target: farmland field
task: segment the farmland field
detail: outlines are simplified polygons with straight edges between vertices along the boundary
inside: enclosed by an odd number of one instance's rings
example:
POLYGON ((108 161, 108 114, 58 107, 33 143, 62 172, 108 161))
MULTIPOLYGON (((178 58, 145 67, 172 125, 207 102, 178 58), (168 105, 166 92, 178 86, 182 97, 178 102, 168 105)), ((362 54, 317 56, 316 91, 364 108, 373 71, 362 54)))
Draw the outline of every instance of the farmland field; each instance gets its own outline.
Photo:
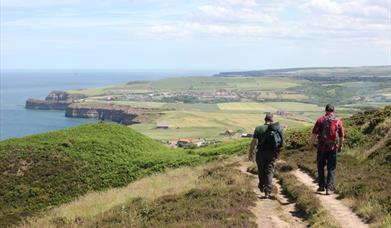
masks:
MULTIPOLYGON (((247 132, 251 133, 255 127, 263 123, 264 113, 260 111, 256 113, 252 112, 231 112, 221 111, 217 112, 187 111, 166 111, 163 115, 147 123, 132 125, 132 128, 141 132, 153 138, 161 140, 165 140, 183 138, 204 138, 215 139, 232 138, 222 135, 223 132, 227 130, 232 130, 236 132, 247 132), (169 125, 169 129, 156 129, 156 123, 163 123, 169 125)), ((290 119, 280 116, 276 116, 275 119, 287 128, 299 128, 305 126, 312 125, 308 120, 296 120, 290 119)), ((239 137, 239 135, 235 135, 234 137, 239 137)))
POLYGON ((232 111, 233 110, 238 110, 242 111, 255 110, 261 112, 273 112, 277 109, 272 106, 264 103, 246 102, 236 102, 234 103, 222 103, 218 104, 218 107, 222 110, 232 111))
POLYGON ((318 112, 323 110, 323 108, 313 104, 309 104, 298 102, 271 102, 266 104, 269 105, 277 109, 282 110, 296 112, 303 112, 314 111, 318 112))
MULTIPOLYGON (((391 97, 391 89, 388 81, 384 82, 373 79, 364 82, 356 79, 335 81, 323 77, 328 71, 320 68, 316 73, 320 77, 288 77, 267 75, 260 77, 243 76, 239 74, 226 77, 208 77, 204 76, 167 78, 153 81, 131 81, 125 84, 108 86, 101 88, 97 88, 69 91, 73 93, 83 93, 88 96, 87 101, 126 105, 137 108, 156 108, 161 110, 162 115, 157 115, 146 119, 140 124, 131 127, 155 139, 164 140, 182 138, 207 138, 216 139, 233 138, 222 134, 225 130, 231 130, 237 133, 234 137, 240 137, 241 132, 251 133, 257 125, 262 124, 265 112, 270 112, 274 114, 277 121, 289 128, 297 128, 312 125, 317 118, 323 114, 325 104, 330 103, 336 105, 338 117, 348 117, 362 107, 383 107, 391 97), (156 129, 157 124, 168 125, 169 129, 156 129), (365 101, 361 98, 367 94, 365 101)), ((299 69, 298 76, 305 72, 299 69)))

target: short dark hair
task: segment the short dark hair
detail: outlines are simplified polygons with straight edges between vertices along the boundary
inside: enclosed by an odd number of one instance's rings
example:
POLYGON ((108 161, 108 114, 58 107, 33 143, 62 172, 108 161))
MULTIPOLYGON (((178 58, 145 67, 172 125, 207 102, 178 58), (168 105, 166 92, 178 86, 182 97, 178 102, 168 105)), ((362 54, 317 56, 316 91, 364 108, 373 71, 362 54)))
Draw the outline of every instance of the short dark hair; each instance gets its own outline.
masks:
POLYGON ((266 113, 265 117, 265 121, 273 122, 273 114, 271 113, 266 113))
POLYGON ((327 104, 325 108, 325 111, 328 112, 334 112, 334 106, 330 104, 327 104))

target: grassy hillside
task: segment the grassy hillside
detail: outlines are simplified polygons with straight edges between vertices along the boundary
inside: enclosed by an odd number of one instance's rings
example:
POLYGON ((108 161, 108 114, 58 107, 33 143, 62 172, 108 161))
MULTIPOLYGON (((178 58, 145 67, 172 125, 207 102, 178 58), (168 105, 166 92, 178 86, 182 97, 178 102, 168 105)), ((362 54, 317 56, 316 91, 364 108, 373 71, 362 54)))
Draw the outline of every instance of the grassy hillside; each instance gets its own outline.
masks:
MULTIPOLYGON (((347 133, 346 148, 338 155, 337 170, 336 188, 341 198, 345 199, 359 215, 366 219, 369 223, 381 226, 391 226, 391 189, 388 187, 391 182, 391 105, 382 109, 360 113, 344 120, 347 133)), ((316 178, 316 162, 315 164, 316 151, 308 151, 308 140, 311 129, 305 129, 298 131, 293 131, 289 133, 285 152, 283 154, 283 158, 289 162, 297 165, 311 174, 316 178)))
POLYGON ((123 186, 143 176, 162 171, 168 168, 173 168, 186 165, 194 165, 223 156, 244 151, 246 141, 241 141, 215 146, 193 151, 175 150, 164 147, 159 143, 125 126, 114 124, 106 123, 102 124, 90 124, 53 132, 16 139, 7 140, 0 142, 0 203, 0 226, 17 222, 23 217, 42 211, 51 206, 67 202, 90 191, 102 190, 111 187, 123 186))
POLYGON ((148 200, 144 198, 135 198, 130 203, 116 207, 98 216, 91 218, 84 218, 76 222, 72 221, 69 222, 65 221, 64 225, 76 226, 82 224, 83 227, 256 227, 250 208, 257 199, 255 193, 251 190, 250 178, 244 175, 239 170, 235 170, 234 165, 217 165, 205 170, 198 178, 196 185, 191 189, 182 193, 165 195, 152 200, 148 200))

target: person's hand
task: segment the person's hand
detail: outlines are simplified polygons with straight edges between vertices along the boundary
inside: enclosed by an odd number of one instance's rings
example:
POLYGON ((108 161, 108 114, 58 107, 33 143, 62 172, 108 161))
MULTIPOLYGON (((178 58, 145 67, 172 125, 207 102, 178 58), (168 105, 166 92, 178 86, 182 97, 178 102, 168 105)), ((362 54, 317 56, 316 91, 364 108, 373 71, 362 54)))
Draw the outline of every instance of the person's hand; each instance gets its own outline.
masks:
POLYGON ((343 145, 342 144, 338 146, 338 150, 336 151, 341 152, 342 151, 343 145))
POLYGON ((248 158, 248 160, 253 162, 254 160, 254 158, 253 153, 249 153, 248 158))

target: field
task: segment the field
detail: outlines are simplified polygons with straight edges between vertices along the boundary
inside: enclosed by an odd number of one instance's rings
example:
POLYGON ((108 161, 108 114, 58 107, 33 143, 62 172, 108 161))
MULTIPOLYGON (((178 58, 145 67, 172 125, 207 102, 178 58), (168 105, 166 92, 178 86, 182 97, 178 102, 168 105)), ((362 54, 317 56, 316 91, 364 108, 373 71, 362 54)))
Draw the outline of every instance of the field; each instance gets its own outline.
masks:
POLYGON ((67 91, 71 93, 82 93, 91 96, 110 95, 130 92, 137 93, 144 93, 160 91, 163 92, 191 90, 213 90, 226 89, 233 90, 237 89, 242 90, 278 91, 283 90, 300 85, 302 81, 292 79, 288 80, 279 78, 264 78, 242 77, 232 77, 228 78, 216 77, 179 77, 175 78, 169 78, 152 81, 143 81, 129 82, 128 84, 107 86, 108 87, 85 89, 73 90, 67 91))
POLYGON ((274 107, 265 103, 263 103, 257 102, 259 103, 251 102, 236 102, 234 103, 222 103, 218 104, 218 108, 219 106, 220 110, 235 111, 249 111, 268 112, 274 112, 277 110, 274 107))
POLYGON ((372 69, 374 73, 384 72, 389 67, 381 67, 367 68, 335 68, 336 73, 349 75, 353 73, 354 77, 342 77, 332 80, 324 75, 330 74, 334 68, 300 69, 291 69, 279 72, 270 71, 270 76, 264 75, 257 77, 246 76, 246 71, 241 74, 228 74, 230 77, 184 77, 168 78, 152 81, 131 81, 125 84, 90 89, 74 90, 69 92, 85 93, 88 97, 85 101, 126 105, 139 108, 159 108, 163 114, 131 127, 155 139, 164 140, 183 138, 193 138, 228 139, 220 133, 228 130, 232 130, 238 133, 234 138, 242 132, 252 132, 255 127, 263 122, 264 112, 270 112, 276 115, 276 120, 288 128, 298 128, 311 125, 323 114, 325 104, 330 103, 334 104, 337 108, 336 114, 341 117, 347 117, 365 107, 384 107, 391 99, 390 92, 391 86, 390 81, 375 77, 362 81, 356 73, 372 69), (166 130, 155 129, 157 124, 166 124, 171 127, 166 130), (289 72, 294 73, 295 77, 277 75, 291 74, 289 72), (306 75, 312 71, 316 76, 306 75))
MULTIPOLYGON (((134 129, 155 139, 164 140, 183 138, 189 138, 196 139, 200 138, 215 139, 224 139, 233 138, 222 135, 226 130, 231 130, 240 133, 248 132, 252 133, 255 127, 263 123, 264 112, 274 112, 273 103, 266 104, 260 103, 222 103, 218 104, 200 104, 196 105, 186 104, 180 104, 178 109, 174 104, 171 106, 177 110, 162 112, 165 114, 147 122, 131 126, 134 129), (169 129, 156 129, 156 123, 169 125, 169 129)), ((288 129, 312 125, 312 120, 304 115, 296 117, 294 115, 286 117, 276 115, 274 120, 279 122, 288 129)), ((321 115, 322 112, 308 112, 314 114, 321 115)), ((238 138, 240 134, 237 134, 234 138, 238 138)), ((161 107, 167 107, 165 104, 161 107)), ((307 104, 301 104, 304 106, 307 104)))
POLYGON ((310 104, 298 102, 273 102, 269 103, 265 103, 277 109, 282 110, 294 112, 321 112, 325 109, 324 108, 314 104, 310 104))

